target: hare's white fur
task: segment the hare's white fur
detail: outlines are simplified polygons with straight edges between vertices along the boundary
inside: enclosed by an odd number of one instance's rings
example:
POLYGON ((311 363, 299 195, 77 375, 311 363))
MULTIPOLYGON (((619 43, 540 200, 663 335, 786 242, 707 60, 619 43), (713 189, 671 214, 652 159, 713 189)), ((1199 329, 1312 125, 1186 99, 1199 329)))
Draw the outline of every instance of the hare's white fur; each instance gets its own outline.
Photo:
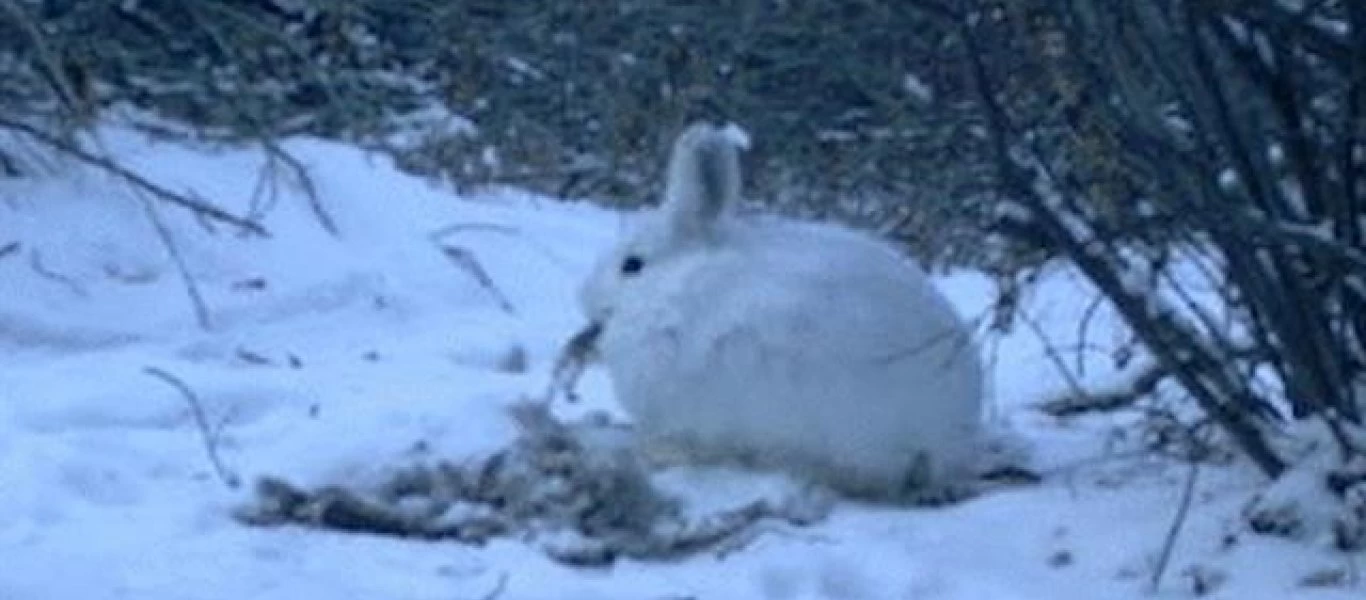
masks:
POLYGON ((620 405, 631 415, 645 439, 683 447, 705 456, 744 456, 820 480, 846 492, 873 497, 954 487, 970 472, 977 446, 983 390, 982 367, 969 331, 921 270, 878 241, 847 229, 768 217, 746 218, 731 214, 740 194, 739 139, 728 129, 695 123, 674 142, 663 205, 645 216, 623 243, 603 257, 579 294, 584 313, 602 328, 597 344, 620 405))

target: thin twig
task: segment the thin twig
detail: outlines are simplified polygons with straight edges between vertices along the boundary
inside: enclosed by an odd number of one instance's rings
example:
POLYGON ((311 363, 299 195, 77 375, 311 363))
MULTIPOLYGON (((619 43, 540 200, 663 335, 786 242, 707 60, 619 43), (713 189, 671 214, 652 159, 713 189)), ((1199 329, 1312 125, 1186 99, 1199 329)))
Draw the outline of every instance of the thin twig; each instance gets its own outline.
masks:
POLYGON ((499 577, 493 588, 482 596, 480 600, 495 600, 501 596, 505 591, 510 577, 507 572, 501 572, 499 577))
POLYGON ((22 133, 46 146, 65 154, 70 155, 85 163, 103 170, 124 180, 136 187, 150 193, 158 199, 184 208, 202 216, 227 223, 264 237, 269 237, 268 231, 258 223, 236 216, 207 202, 192 199, 186 195, 169 190, 118 164, 110 158, 93 154, 73 144, 56 137, 28 124, 0 117, 0 127, 22 133))
POLYGON ((11 242, 0 247, 0 258, 4 258, 12 254, 15 254, 21 247, 21 243, 16 241, 17 242, 11 242))
POLYGON ((42 260, 40 252, 36 249, 30 252, 30 267, 35 273, 44 278, 63 285, 75 295, 84 298, 89 297, 89 293, 82 285, 72 278, 52 270, 46 266, 42 260))
POLYGON ((499 233, 509 235, 520 235, 520 230, 513 226, 496 223, 471 222, 467 223, 457 223, 445 226, 433 231, 429 234, 429 238, 436 242, 450 235, 466 231, 486 231, 499 233))
POLYGON ((190 407, 192 415, 200 432, 207 456, 217 476, 229 489, 237 489, 240 485, 240 479, 236 474, 225 467, 218 454, 219 438, 213 431, 203 407, 195 393, 183 381, 163 370, 155 367, 144 367, 143 372, 164 382, 177 390, 190 407))
POLYGON ((268 157, 264 164, 258 169, 250 196, 250 200, 247 214, 250 219, 260 219, 275 206, 278 200, 278 184, 276 170, 276 161, 268 157))
POLYGON ((948 354, 938 366, 945 369, 951 366, 967 351, 977 351, 974 341, 993 309, 988 309, 976 317, 960 325, 954 324, 945 327, 927 339, 908 348, 899 349, 887 355, 875 357, 877 361, 888 364, 910 359, 952 339, 953 345, 948 354))
POLYGON ((1128 407, 1154 391, 1159 383, 1166 379, 1169 374, 1160 363, 1154 362, 1147 367, 1109 389, 1088 391, 1085 397, 1068 396, 1043 402, 1039 406, 1039 410, 1053 417, 1065 417, 1094 412, 1108 412, 1128 407))
MULTIPOLYGON (((236 113, 255 133, 266 154, 267 162, 261 169, 270 175, 271 197, 273 201, 276 193, 274 180, 277 161, 284 164, 292 171, 299 186, 305 194, 310 209, 324 229, 334 237, 339 234, 335 221, 323 206, 315 184, 305 165, 289 152, 283 149, 277 141, 279 133, 275 128, 266 126, 258 115, 238 109, 236 113)), ((219 51, 225 55, 232 56, 235 62, 242 62, 238 48, 222 38, 210 19, 203 17, 191 9, 188 14, 197 21, 200 27, 216 44, 219 51)), ((214 7, 206 4, 202 7, 215 9, 221 17, 226 16, 238 19, 272 37, 277 37, 278 33, 248 18, 244 19, 237 11, 224 7, 214 7)), ((320 80, 330 99, 335 101, 335 96, 325 80, 320 80)), ((287 50, 294 49, 287 38, 278 38, 287 50)), ((229 108, 238 108, 235 104, 229 103, 229 108)), ((253 201, 253 209, 259 208, 253 201)), ((258 181, 257 192, 261 189, 258 181)))
POLYGON ((557 266, 569 270, 569 262, 564 257, 547 246, 530 237, 524 236, 521 229, 514 226, 496 223, 480 222, 465 222, 451 224, 437 229, 428 234, 429 239, 438 246, 444 246, 443 239, 459 233, 470 232, 492 233, 516 238, 542 255, 557 266))
POLYGON ((1199 472, 1199 461, 1191 460, 1177 511, 1169 528, 1151 578, 1150 583, 1150 592, 1156 592, 1167 569, 1178 537, 1187 519, 1192 502, 1199 472))
POLYGON ((210 314, 206 303, 199 289, 198 284, 190 273, 186 262, 169 229, 156 211, 156 207, 148 197, 134 190, 135 194, 142 205, 160 240, 170 256, 185 287, 196 317, 196 321, 201 328, 207 330, 211 328, 210 314))
POLYGON ((67 106, 73 116, 82 114, 87 107, 83 105, 82 99, 76 92, 76 87, 68 77, 55 50, 47 43, 51 36, 44 34, 39 23, 26 10, 13 0, 4 0, 3 6, 20 27, 31 43, 43 71, 47 73, 50 84, 60 101, 67 106))
POLYGON ((459 268, 470 274, 493 298, 501 310, 510 315, 517 314, 516 308, 497 285, 475 256, 469 251, 464 248, 438 244, 439 248, 448 259, 459 268))
POLYGON ((1030 315, 1028 311, 1023 309, 1019 311, 1020 318, 1030 329, 1043 346, 1045 354, 1054 365, 1076 398, 1087 404, 1094 404, 1094 400, 1070 368, 1058 348, 1052 341, 1039 322, 1030 315))
POLYGON ((1082 351, 1087 345, 1090 325, 1099 308, 1105 303, 1104 294, 1097 292, 1083 312, 1078 325, 1078 342, 1075 356, 1077 373, 1081 376, 1085 377, 1085 359, 1082 351))
POLYGON ((315 184, 306 166, 290 153, 281 148, 277 142, 263 135, 261 141, 262 145, 270 159, 282 162, 293 172, 295 180, 304 193, 309 206, 315 217, 326 231, 333 236, 338 236, 339 231, 335 221, 323 205, 315 184))
MULTIPOLYGON (((165 223, 158 212, 152 197, 148 196, 149 189, 137 185, 130 181, 130 190, 137 202, 141 205, 159 240, 166 249, 183 283, 195 314, 197 324, 204 330, 210 329, 211 325, 208 307, 199 289, 198 283, 194 279, 169 227, 165 223)), ((104 156, 113 156, 96 136, 94 141, 104 156)), ((194 213, 201 219, 206 219, 205 213, 194 213)))

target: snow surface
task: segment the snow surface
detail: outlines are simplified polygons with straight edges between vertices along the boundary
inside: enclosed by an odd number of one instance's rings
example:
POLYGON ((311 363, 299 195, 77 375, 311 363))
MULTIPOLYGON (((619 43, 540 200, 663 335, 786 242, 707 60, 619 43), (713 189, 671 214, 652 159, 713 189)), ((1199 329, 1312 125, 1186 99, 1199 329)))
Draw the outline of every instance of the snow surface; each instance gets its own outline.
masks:
MULTIPOLYGON (((1150 573, 1180 497, 1186 467, 1134 452, 1137 434, 1122 416, 1056 421, 1031 406, 1068 389, 1057 363, 1069 364, 1084 385, 1103 385, 1121 375, 1107 351, 1129 340, 1106 307, 1083 320, 1094 294, 1072 271, 1054 269, 1025 302, 1037 325, 984 343, 994 371, 992 423, 1029 452, 1029 464, 1046 476, 1042 485, 1007 487, 955 506, 909 509, 841 502, 826 522, 802 528, 774 523, 738 552, 667 563, 620 562, 607 569, 576 569, 554 563, 526 540, 502 539, 481 547, 284 527, 248 529, 229 516, 249 492, 225 488, 211 470, 191 413, 176 390, 143 371, 152 366, 173 374, 193 389, 219 436, 224 464, 246 480, 270 473, 305 484, 359 481, 402 462, 418 444, 457 460, 506 445, 515 431, 503 410, 515 400, 544 391, 558 347, 580 324, 571 295, 596 253, 618 235, 619 215, 511 191, 463 199, 396 171, 387 161, 336 144, 296 139, 286 146, 307 164, 342 233, 332 238, 317 225, 299 191, 286 188, 263 218, 271 238, 246 237, 156 203, 211 310, 211 330, 198 329, 182 284, 138 197, 104 174, 66 163, 42 180, 0 180, 0 247, 19 241, 19 251, 0 257, 0 562, 0 599, 474 599, 1074 599, 1146 597, 1150 573), (432 239, 441 230, 440 242, 463 249, 497 287, 493 292, 441 252, 432 239), (1049 355, 1040 338, 1078 350, 1049 355), (527 370, 504 368, 519 351, 527 357, 527 370)), ((1156 598, 1192 597, 1189 566, 1227 575, 1210 598, 1361 598, 1358 587, 1310 589, 1296 583, 1318 570, 1355 567, 1321 545, 1254 536, 1244 530, 1238 513, 1261 482, 1248 466, 1203 468, 1190 517, 1156 598)), ((117 130, 105 130, 102 144, 138 173, 245 214, 252 204, 262 155, 251 151, 214 152, 153 143, 117 130)), ((700 502, 724 502, 763 477, 686 468, 662 475, 700 502)), ((970 318, 985 310, 992 289, 983 277, 965 272, 942 279, 943 288, 970 318)), ((600 373, 583 384, 584 410, 614 406, 600 373)))

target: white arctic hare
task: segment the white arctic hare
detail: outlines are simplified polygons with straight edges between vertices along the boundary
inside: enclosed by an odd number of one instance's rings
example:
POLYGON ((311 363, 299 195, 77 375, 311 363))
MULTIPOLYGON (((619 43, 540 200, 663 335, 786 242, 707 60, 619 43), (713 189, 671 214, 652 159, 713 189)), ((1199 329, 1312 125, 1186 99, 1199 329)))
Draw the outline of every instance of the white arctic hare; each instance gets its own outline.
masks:
POLYGON ((735 130, 694 123, 674 142, 663 205, 645 216, 626 241, 603 257, 579 293, 583 310, 597 329, 596 345, 618 399, 646 441, 708 457, 743 457, 810 477, 851 495, 896 499, 953 489, 972 468, 980 422, 983 370, 969 331, 921 270, 878 241, 844 228, 772 218, 744 218, 731 213, 740 195, 739 139, 735 130))

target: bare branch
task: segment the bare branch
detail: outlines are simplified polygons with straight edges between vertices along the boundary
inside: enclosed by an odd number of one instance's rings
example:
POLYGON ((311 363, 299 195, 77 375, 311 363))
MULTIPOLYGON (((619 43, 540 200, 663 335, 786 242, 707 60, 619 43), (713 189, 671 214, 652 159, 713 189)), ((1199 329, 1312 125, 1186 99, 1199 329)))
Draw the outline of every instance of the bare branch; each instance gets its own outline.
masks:
POLYGON ((22 247, 20 242, 15 241, 6 244, 0 247, 0 260, 12 254, 16 254, 20 249, 22 247))
POLYGON ((143 372, 173 387, 187 403, 200 434, 208 458, 219 479, 231 490, 240 487, 240 478, 225 466, 219 455, 220 438, 216 434, 198 397, 182 380, 163 370, 155 367, 144 367, 143 372))
POLYGON ((465 231, 487 231, 510 235, 517 235, 521 232, 515 227, 497 223, 457 223, 442 227, 429 234, 430 239, 434 241, 438 241, 448 236, 465 231))
POLYGON ((1105 302, 1104 294, 1096 293, 1083 311, 1082 315, 1079 320, 1077 330, 1078 340, 1075 359, 1077 374, 1085 376, 1085 368, 1084 351, 1088 346, 1089 330, 1091 322, 1105 302))
POLYGON ((30 251, 29 262, 30 268, 41 277, 60 284, 65 287, 75 295, 84 298, 89 296, 89 292, 78 282, 72 278, 52 270, 43 261, 40 253, 37 249, 30 251))
POLYGON ((309 206, 315 217, 328 233, 335 236, 339 234, 339 230, 333 218, 323 205, 315 184, 306 166, 290 153, 286 151, 273 139, 263 136, 261 142, 269 157, 273 160, 278 160, 282 162, 293 172, 295 180, 303 191, 309 206))
POLYGON ((503 312, 513 316, 517 312, 514 305, 495 283, 492 278, 473 254, 465 248, 454 246, 438 244, 438 246, 446 257, 459 268, 472 276, 480 286, 490 294, 503 312))
POLYGON ((1187 519, 1193 499, 1200 466, 1200 462, 1192 459, 1189 463, 1188 472, 1176 513, 1166 535, 1149 583, 1150 592, 1156 592, 1167 569, 1178 537, 1187 519))
POLYGON ((480 600, 497 600, 506 590, 510 575, 506 572, 501 572, 493 588, 482 596, 481 596, 480 600))
POLYGON ((1129 289, 1123 276, 1128 266, 1101 240, 1085 238, 1095 232, 1079 230, 1077 214, 1061 214, 1067 207, 1053 204, 1072 195, 1055 180, 1034 181, 1044 175, 1029 172, 1015 162, 1010 144, 1017 138, 1010 119, 997 97, 993 81, 985 61, 985 50, 977 25, 964 21, 960 28, 963 40, 968 49, 969 72, 977 100, 984 113, 999 183, 1005 192, 1028 206, 1037 224, 1107 296, 1160 362, 1174 374, 1202 408, 1226 429, 1253 461, 1269 476, 1275 477, 1285 469, 1285 463, 1268 444, 1255 425, 1252 414, 1232 404, 1249 396, 1245 383, 1231 380, 1202 346, 1196 333, 1182 326, 1166 307, 1153 307, 1156 298, 1129 289))
POLYGON ((2 0, 3 7, 20 26, 35 50, 43 69, 57 98, 66 106, 71 116, 81 118, 88 108, 84 98, 77 93, 77 88, 67 76, 66 70, 62 68, 62 61, 48 43, 48 36, 43 35, 40 27, 31 16, 14 0, 2 0))
POLYGON ((1092 405, 1097 404, 1082 384, 1077 375, 1072 372, 1061 352, 1038 321, 1031 316, 1028 311, 1020 310, 1019 314, 1021 319, 1028 327, 1042 345, 1046 356, 1053 363, 1056 370, 1063 378, 1071 391, 1074 398, 1085 404, 1092 405))
POLYGON ((1042 412, 1055 417, 1067 417, 1094 412, 1108 412, 1131 406, 1140 399, 1152 393, 1169 374, 1155 363, 1127 377, 1121 382, 1096 390, 1086 390, 1084 395, 1071 395, 1043 402, 1038 406, 1042 412))
POLYGON ((74 157, 85 163, 98 168, 122 179, 134 186, 151 194, 158 199, 191 211, 199 215, 235 226, 260 236, 269 237, 269 233, 260 224, 236 216, 208 203, 190 198, 186 195, 171 191, 118 164, 108 157, 96 155, 23 122, 16 121, 0 116, 0 127, 22 133, 50 148, 74 157))
POLYGON ((158 238, 166 249, 174 264, 185 288, 192 305, 198 325, 203 329, 208 330, 211 326, 209 310, 196 282, 189 270, 188 266, 174 239, 171 231, 162 220, 151 199, 140 192, 142 190, 135 190, 138 199, 157 234, 158 238))

